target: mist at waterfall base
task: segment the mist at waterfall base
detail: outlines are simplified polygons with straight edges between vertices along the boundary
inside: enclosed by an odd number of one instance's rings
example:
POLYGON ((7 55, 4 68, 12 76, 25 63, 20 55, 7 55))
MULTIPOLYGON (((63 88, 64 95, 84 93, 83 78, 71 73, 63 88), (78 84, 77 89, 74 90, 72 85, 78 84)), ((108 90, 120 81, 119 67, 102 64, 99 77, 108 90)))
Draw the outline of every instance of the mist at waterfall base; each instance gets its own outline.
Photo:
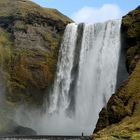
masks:
POLYGON ((92 25, 88 24, 78 24, 72 23, 67 25, 64 35, 59 54, 56 76, 53 88, 50 92, 49 100, 46 100, 46 113, 39 115, 37 111, 31 111, 25 114, 22 107, 17 113, 15 118, 18 123, 25 126, 32 128, 37 131, 38 134, 51 135, 81 135, 83 131, 84 135, 91 135, 96 125, 98 119, 98 115, 103 106, 105 106, 107 102, 111 96, 115 91, 116 84, 117 78, 117 72, 119 57, 121 43, 120 38, 120 30, 121 20, 112 20, 104 23, 97 23, 92 25))

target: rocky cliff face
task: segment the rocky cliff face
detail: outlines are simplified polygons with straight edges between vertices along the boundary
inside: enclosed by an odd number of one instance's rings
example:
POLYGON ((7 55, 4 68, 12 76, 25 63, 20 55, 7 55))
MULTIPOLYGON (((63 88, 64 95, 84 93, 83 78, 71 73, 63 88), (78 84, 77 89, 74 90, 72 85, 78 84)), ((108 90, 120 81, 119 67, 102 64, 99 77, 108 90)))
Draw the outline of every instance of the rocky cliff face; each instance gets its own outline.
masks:
POLYGON ((95 130, 93 135, 93 139, 108 140, 124 139, 128 139, 139 140, 140 138, 140 101, 139 103, 140 97, 140 6, 134 10, 123 17, 122 24, 122 37, 123 37, 125 41, 126 53, 126 61, 127 69, 129 73, 129 75, 128 79, 124 82, 123 83, 117 91, 110 99, 106 107, 102 109, 100 113, 98 122, 95 130))
POLYGON ((42 8, 34 3, 30 1, 26 0, 0 0, 0 61, 0 68, 1 76, 5 84, 5 90, 7 101, 17 104, 27 102, 25 103, 30 103, 38 105, 41 105, 43 100, 44 95, 47 94, 48 87, 49 89, 53 81, 55 75, 59 46, 65 27, 68 23, 73 22, 69 18, 65 16, 58 11, 54 9, 42 8))
POLYGON ((58 11, 54 9, 42 8, 34 3, 28 0, 0 0, 0 135, 33 135, 37 132, 29 128, 23 127, 18 124, 13 120, 17 106, 23 104, 28 106, 39 107, 42 105, 44 96, 48 95, 48 91, 52 84, 54 79, 56 69, 56 65, 58 56, 58 52, 61 40, 65 27, 68 23, 73 22, 69 18, 65 16, 58 11))

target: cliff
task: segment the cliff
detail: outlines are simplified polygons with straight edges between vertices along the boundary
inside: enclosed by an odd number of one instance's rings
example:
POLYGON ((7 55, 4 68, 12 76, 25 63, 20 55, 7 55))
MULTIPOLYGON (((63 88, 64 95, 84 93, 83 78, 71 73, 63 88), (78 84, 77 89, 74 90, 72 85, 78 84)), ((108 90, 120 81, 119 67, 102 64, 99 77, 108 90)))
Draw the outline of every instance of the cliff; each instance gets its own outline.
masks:
POLYGON ((95 131, 94 129, 93 139, 105 140, 130 139, 135 140, 139 140, 140 138, 140 101, 139 103, 140 97, 140 6, 134 10, 129 13, 125 16, 123 17, 122 22, 122 36, 124 40, 125 44, 124 43, 126 50, 126 64, 129 75, 128 79, 125 81, 123 83, 120 87, 116 92, 110 99, 106 107, 102 109, 100 113, 98 122, 95 131))
POLYGON ((65 27, 69 23, 73 21, 65 16, 55 9, 43 8, 28 0, 0 0, 0 61, 0 71, 2 80, 5 84, 4 88, 6 96, 6 100, 11 103, 20 104, 25 103, 30 104, 41 105, 43 101, 43 97, 47 94, 47 91, 51 86, 53 82, 55 74, 58 55, 59 46, 65 27))

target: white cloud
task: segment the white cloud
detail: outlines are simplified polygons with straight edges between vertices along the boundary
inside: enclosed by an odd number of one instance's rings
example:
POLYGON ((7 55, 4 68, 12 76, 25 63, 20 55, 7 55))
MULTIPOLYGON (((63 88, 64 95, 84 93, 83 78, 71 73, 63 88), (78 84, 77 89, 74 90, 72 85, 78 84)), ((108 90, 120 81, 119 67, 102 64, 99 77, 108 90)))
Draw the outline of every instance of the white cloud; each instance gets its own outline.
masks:
POLYGON ((122 11, 121 10, 117 5, 113 4, 104 4, 103 6, 98 8, 96 7, 84 7, 79 10, 72 15, 71 17, 74 21, 78 23, 82 22, 89 23, 101 22, 111 19, 116 19, 121 18, 122 14, 122 11))

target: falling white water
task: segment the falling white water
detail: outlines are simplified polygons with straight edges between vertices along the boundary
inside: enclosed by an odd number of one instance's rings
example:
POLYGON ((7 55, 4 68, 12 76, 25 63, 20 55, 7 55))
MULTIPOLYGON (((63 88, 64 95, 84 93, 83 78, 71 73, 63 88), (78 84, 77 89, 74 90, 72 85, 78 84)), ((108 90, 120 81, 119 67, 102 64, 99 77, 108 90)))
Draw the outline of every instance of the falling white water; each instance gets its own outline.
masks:
POLYGON ((111 95, 114 93, 116 84, 117 70, 119 58, 120 42, 120 20, 115 20, 102 23, 98 23, 93 25, 83 24, 81 29, 79 26, 73 23, 68 25, 65 31, 64 37, 59 54, 59 58, 56 77, 54 84, 53 92, 50 95, 50 106, 42 120, 43 122, 40 124, 44 124, 43 130, 38 130, 44 134, 49 134, 64 135, 81 135, 82 132, 87 135, 91 134, 95 127, 98 117, 99 112, 106 104, 111 95), (74 78, 72 75, 72 71, 75 66, 75 61, 78 61, 76 74, 74 78), (73 96, 70 95, 71 87, 73 81, 74 83, 73 96), (70 106, 74 106, 74 108, 71 112, 70 106), (77 43, 81 41, 81 44, 77 43), (72 102, 73 99, 76 102, 72 102), (79 47, 78 49, 75 47, 79 47), (79 55, 79 57, 76 56, 79 55))
POLYGON ((99 23, 91 25, 87 24, 80 24, 78 25, 74 23, 67 25, 64 35, 59 54, 59 58, 57 66, 57 71, 53 89, 50 93, 49 105, 45 114, 38 119, 35 119, 35 123, 32 119, 32 124, 25 125, 34 128, 39 134, 60 135, 81 135, 82 131, 86 135, 92 134, 98 119, 98 115, 103 106, 105 106, 108 100, 115 91, 116 84, 117 78, 117 72, 121 42, 120 39, 120 28, 121 20, 113 20, 103 23, 99 23))
POLYGON ((83 51, 87 47, 87 51, 80 52, 84 53, 84 56, 80 60, 81 63, 80 68, 77 93, 76 110, 76 115, 78 119, 81 126, 81 131, 90 134, 92 133, 95 127, 98 117, 99 111, 103 108, 101 107, 105 106, 112 93, 114 93, 116 85, 117 72, 119 56, 120 44, 120 21, 116 20, 118 21, 109 21, 103 24, 99 23, 94 25, 85 25, 82 47, 83 51))
POLYGON ((71 71, 73 66, 74 52, 76 44, 77 30, 77 25, 73 23, 68 25, 67 26, 67 27, 64 34, 64 38, 62 43, 61 46, 60 50, 60 54, 58 62, 57 76, 55 82, 54 81, 54 86, 53 93, 51 93, 50 100, 50 104, 49 113, 52 113, 56 111, 60 111, 59 110, 60 107, 60 110, 65 111, 65 110, 69 104, 69 90, 71 82, 71 71))

